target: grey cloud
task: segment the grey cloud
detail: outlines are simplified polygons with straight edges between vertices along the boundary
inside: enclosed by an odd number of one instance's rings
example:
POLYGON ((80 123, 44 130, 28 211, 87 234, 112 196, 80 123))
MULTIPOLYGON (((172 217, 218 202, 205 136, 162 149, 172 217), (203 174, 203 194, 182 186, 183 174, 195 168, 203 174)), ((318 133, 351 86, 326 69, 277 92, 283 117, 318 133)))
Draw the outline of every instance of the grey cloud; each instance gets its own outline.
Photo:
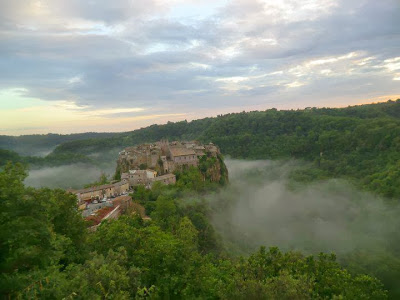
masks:
MULTIPOLYGON (((278 45, 272 46, 265 46, 259 45, 255 47, 248 43, 238 45, 242 53, 239 58, 249 61, 257 61, 268 59, 290 58, 294 56, 300 58, 311 57, 315 55, 334 55, 338 53, 349 52, 353 49, 377 50, 375 46, 382 45, 379 41, 384 42, 387 37, 393 38, 398 42, 400 21, 396 16, 399 10, 399 4, 395 1, 377 2, 365 1, 341 1, 337 7, 333 9, 332 13, 313 20, 304 20, 289 22, 274 23, 267 16, 265 11, 261 9, 260 3, 253 3, 254 8, 244 3, 240 6, 236 5, 237 13, 232 15, 231 9, 225 13, 225 17, 240 24, 228 30, 223 28, 224 37, 228 37, 233 45, 239 40, 244 37, 256 39, 272 37, 276 38, 278 45), (246 13, 246 8, 251 11, 246 13)), ((395 54, 396 49, 391 49, 391 55, 395 54)), ((392 47, 385 44, 384 49, 392 47)))
POLYGON ((61 0, 41 1, 25 0, 15 0, 9 1, 7 0, 0 3, 0 15, 3 21, 0 24, 7 25, 13 27, 13 25, 35 24, 35 22, 41 22, 45 23, 49 21, 53 23, 57 22, 61 23, 68 19, 96 21, 110 24, 117 23, 133 18, 145 17, 156 12, 161 12, 169 9, 159 1, 153 0, 116 0, 112 1, 104 0, 92 0, 88 1, 72 0, 67 1, 61 0), (40 20, 42 16, 47 17, 52 20, 40 20))
POLYGON ((133 1, 129 0, 119 0, 115 1, 101 0, 82 1, 76 0, 62 1, 64 0, 54 0, 50 2, 51 10, 61 15, 66 15, 70 17, 79 16, 83 19, 85 19, 108 22, 120 22, 124 20, 144 14, 152 13, 156 5, 156 1, 148 0, 137 0, 133 1))
MULTIPOLYGON (((336 6, 310 19, 285 20, 279 11, 263 11, 262 1, 234 1, 208 19, 196 20, 189 24, 158 14, 169 9, 155 2, 135 2, 136 9, 131 7, 133 2, 121 0, 116 2, 90 1, 83 3, 75 1, 55 1, 50 4, 51 11, 65 19, 96 21, 106 24, 106 31, 114 26, 121 25, 121 32, 94 34, 88 31, 80 33, 75 29, 46 27, 37 31, 16 26, 12 27, 0 23, 0 65, 3 71, 0 75, 0 88, 23 87, 28 90, 27 96, 34 96, 46 100, 71 100, 80 105, 89 105, 97 107, 143 107, 161 111, 173 104, 184 112, 194 107, 224 107, 268 103, 271 97, 278 97, 289 104, 295 93, 298 101, 307 97, 308 101, 318 103, 322 86, 326 94, 321 93, 330 99, 341 96, 363 97, 374 90, 367 84, 380 85, 384 93, 395 93, 396 87, 387 70, 381 66, 385 59, 398 56, 400 19, 396 17, 399 7, 398 2, 393 0, 377 2, 368 0, 358 1, 338 1, 336 6), (375 56, 374 65, 361 68, 353 74, 343 74, 343 68, 337 67, 338 77, 326 77, 312 71, 300 79, 286 71, 309 60, 345 55, 355 51, 362 53, 362 57, 375 56), (217 78, 234 76, 249 77, 245 84, 251 88, 227 92, 217 78), (287 89, 285 85, 297 80, 306 81, 307 85, 296 89, 287 89), (69 82, 73 77, 81 77, 81 82, 69 82), (262 76, 282 70, 281 75, 262 76), (229 56, 229 47, 233 47, 236 52, 229 56), (355 84, 366 89, 350 88, 355 84), (276 45, 268 39, 276 38, 276 45)), ((9 24, 23 23, 23 16, 29 16, 29 10, 18 1, 10 2, 1 13, 9 24)), ((40 25, 40 21, 31 16, 30 23, 40 25)), ((296 3, 289 0, 288 4, 301 10, 296 3)))

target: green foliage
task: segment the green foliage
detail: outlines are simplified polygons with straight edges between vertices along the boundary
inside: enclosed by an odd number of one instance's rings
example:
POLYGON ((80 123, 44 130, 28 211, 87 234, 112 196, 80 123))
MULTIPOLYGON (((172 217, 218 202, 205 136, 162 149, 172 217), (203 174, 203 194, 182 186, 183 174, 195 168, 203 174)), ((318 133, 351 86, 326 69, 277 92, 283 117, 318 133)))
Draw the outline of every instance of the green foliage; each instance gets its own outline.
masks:
POLYGON ((182 210, 183 215, 187 216, 190 220, 194 226, 198 233, 198 240, 197 240, 199 252, 203 254, 212 254, 219 255, 222 251, 222 247, 218 236, 213 227, 209 221, 210 214, 211 214, 207 204, 204 201, 199 203, 192 204, 190 205, 186 205, 182 210))
POLYGON ((142 170, 146 170, 148 168, 147 164, 143 163, 141 165, 140 163, 139 169, 142 170))
POLYGON ((8 150, 0 149, 0 167, 2 167, 8 163, 6 162, 12 162, 14 163, 23 161, 23 158, 17 153, 13 151, 8 150))
POLYGON ((205 186, 205 181, 204 181, 201 173, 198 168, 192 166, 188 168, 181 171, 179 171, 175 172, 176 176, 176 181, 177 179, 176 185, 178 189, 185 190, 183 189, 199 191, 204 190, 205 186))
POLYGON ((270 248, 268 252, 263 246, 259 251, 252 255, 246 260, 243 259, 235 266, 236 270, 233 280, 233 285, 237 287, 235 290, 230 288, 226 291, 227 299, 244 299, 248 298, 267 299, 384 299, 388 296, 379 281, 367 275, 353 276, 336 262, 334 255, 321 254, 316 258, 312 256, 305 257, 299 253, 293 252, 281 253, 278 248, 270 248))
POLYGON ((265 111, 244 112, 197 120, 190 122, 183 121, 164 125, 156 125, 126 133, 115 134, 106 138, 78 139, 60 144, 50 155, 43 157, 19 157, 12 153, 0 152, 3 164, 6 160, 17 161, 39 166, 51 166, 76 162, 96 164, 99 160, 93 160, 89 155, 146 142, 152 142, 165 138, 172 140, 195 139, 205 142, 214 141, 221 149, 222 153, 236 158, 257 159, 297 158, 313 162, 313 168, 319 169, 320 173, 310 176, 313 171, 305 170, 306 176, 298 174, 300 178, 311 180, 329 177, 343 177, 354 179, 359 186, 389 197, 400 197, 400 189, 397 163, 400 159, 400 115, 400 100, 383 103, 333 109, 328 108, 280 111, 272 109, 265 111))
POLYGON ((92 258, 88 259, 82 264, 71 264, 64 271, 54 270, 47 274, 44 280, 35 282, 28 288, 19 293, 19 296, 30 299, 64 299, 68 298, 89 299, 130 299, 130 291, 136 291, 140 286, 140 269, 128 265, 128 258, 125 250, 121 248, 114 251, 111 248, 106 255, 92 253, 92 258))
MULTIPOLYGON (((211 141, 218 145, 223 153, 235 158, 254 159, 279 159, 291 157, 313 162, 312 169, 318 169, 318 171, 304 169, 304 176, 298 172, 297 176, 306 180, 312 180, 330 177, 345 177, 351 179, 361 187, 388 197, 400 197, 400 189, 397 163, 400 159, 400 100, 382 103, 341 108, 328 108, 279 111, 275 109, 222 115, 215 118, 206 118, 189 122, 185 121, 160 125, 154 125, 131 132, 117 134, 113 137, 72 141, 60 144, 42 163, 54 164, 66 161, 68 157, 73 161, 83 161, 94 163, 88 156, 94 152, 109 151, 117 147, 121 148, 147 142, 153 142, 165 138, 172 140, 185 140, 196 139, 205 143, 211 141)), ((226 176, 223 175, 221 184, 225 183, 226 176)), ((203 161, 202 166, 208 163, 203 161)))
MULTIPOLYGON (((399 278, 400 270, 400 260, 397 254, 399 252, 390 253, 382 249, 377 252, 362 250, 355 251, 341 258, 341 261, 344 266, 356 274, 370 274, 380 279, 385 285, 389 292, 390 299, 395 299, 399 298, 400 292, 400 288, 398 284, 397 278, 399 278)), ((398 245, 398 241, 392 241, 392 243, 398 245)))
POLYGON ((116 180, 120 181, 121 179, 121 170, 119 165, 118 164, 113 178, 115 180, 116 180))
MULTIPOLYGON (((333 299, 386 299, 387 295, 381 283, 375 278, 365 275, 351 274, 336 263, 334 255, 321 254, 317 257, 303 255, 295 252, 281 253, 278 248, 271 248, 268 252, 264 247, 247 258, 230 259, 218 244, 218 239, 207 218, 208 208, 204 202, 196 202, 190 205, 183 203, 177 196, 194 187, 184 180, 181 188, 159 185, 148 191, 137 187, 136 192, 148 198, 146 201, 155 203, 151 221, 144 222, 138 214, 120 216, 117 220, 103 222, 96 231, 86 238, 84 222, 75 207, 76 198, 60 190, 24 188, 23 181, 26 175, 24 166, 8 164, 0 174, 0 201, 3 208, 0 221, 1 267, 1 293, 3 297, 34 299, 144 299, 333 299), (152 199, 157 194, 157 200, 152 199)), ((191 169, 181 176, 196 176, 191 169)))
POLYGON ((48 153, 58 145, 62 143, 67 142, 78 140, 83 140, 93 138, 101 138, 112 137, 116 133, 98 133, 91 132, 87 133, 71 134, 66 135, 56 134, 47 134, 43 135, 39 134, 32 135, 12 136, 8 136, 0 135, 0 148, 14 151, 24 156, 29 156, 33 155, 38 156, 43 156, 42 154, 48 153))
POLYGON ((29 156, 20 156, 17 152, 1 149, 0 150, 0 167, 4 166, 8 162, 16 163, 18 162, 27 165, 33 165, 37 168, 47 166, 57 166, 66 164, 79 163, 89 163, 94 164, 94 161, 88 157, 84 155, 73 153, 50 154, 45 157, 29 156))
POLYGON ((173 199, 167 196, 162 195, 157 198, 156 204, 156 209, 151 215, 152 218, 161 229, 174 231, 176 227, 178 222, 177 215, 177 210, 176 205, 173 200, 173 199))
POLYGON ((0 174, 0 204, 2 208, 0 222, 0 242, 1 246, 0 265, 1 274, 0 293, 6 295, 19 290, 29 285, 33 278, 43 270, 55 265, 65 266, 73 262, 83 261, 86 256, 85 241, 86 237, 85 224, 76 209, 76 197, 68 194, 61 190, 35 189, 24 187, 23 182, 27 174, 24 167, 20 164, 12 165, 8 163, 0 174))
MULTIPOLYGON (((360 250, 340 258, 343 268, 332 253, 309 257, 297 252, 281 252, 278 248, 260 249, 248 257, 233 258, 223 250, 219 238, 209 221, 210 214, 208 205, 201 200, 202 193, 215 191, 224 181, 214 184, 210 182, 214 167, 222 157, 204 157, 200 159, 200 167, 183 169, 177 172, 177 184, 173 186, 156 185, 150 190, 140 187, 135 188, 134 199, 144 205, 152 220, 144 222, 138 215, 129 215, 101 224, 96 232, 87 236, 84 222, 76 209, 76 198, 60 190, 25 188, 23 181, 27 174, 22 164, 10 165, 4 161, 20 162, 41 165, 81 161, 93 162, 89 155, 100 149, 111 149, 162 139, 198 139, 204 142, 212 141, 220 147, 223 153, 234 157, 255 159, 292 157, 308 161, 310 166, 291 173, 293 179, 303 182, 332 177, 346 177, 363 187, 389 197, 400 197, 400 125, 400 100, 385 103, 337 109, 311 109, 295 111, 278 111, 274 109, 258 112, 232 114, 188 122, 169 123, 161 126, 156 125, 129 133, 117 134, 105 139, 90 139, 63 143, 45 158, 19 156, 9 151, 0 151, 1 164, 4 170, 0 172, 0 271, 0 294, 6 298, 29 298, 58 299, 66 298, 95 299, 299 299, 374 299, 399 298, 397 279, 400 269, 397 250, 372 255, 365 250, 360 250), (378 276, 385 284, 385 288, 380 281, 372 276, 378 276)), ((400 241, 392 240, 395 249, 400 241)), ((220 169, 221 175, 228 170, 220 169)))

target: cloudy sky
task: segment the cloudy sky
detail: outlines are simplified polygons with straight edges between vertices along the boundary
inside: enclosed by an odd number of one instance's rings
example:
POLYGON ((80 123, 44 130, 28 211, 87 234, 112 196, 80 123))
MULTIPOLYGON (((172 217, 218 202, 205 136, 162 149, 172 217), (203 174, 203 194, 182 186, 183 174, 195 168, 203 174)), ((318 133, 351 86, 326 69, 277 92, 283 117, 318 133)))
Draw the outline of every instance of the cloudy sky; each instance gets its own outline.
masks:
POLYGON ((34 0, 0 0, 0 133, 13 135, 54 132, 62 133, 96 131, 125 131, 168 121, 189 120, 231 112, 267 109, 274 107, 280 109, 329 106, 336 107, 400 98, 400 0, 394 0, 112 0, 34 0))

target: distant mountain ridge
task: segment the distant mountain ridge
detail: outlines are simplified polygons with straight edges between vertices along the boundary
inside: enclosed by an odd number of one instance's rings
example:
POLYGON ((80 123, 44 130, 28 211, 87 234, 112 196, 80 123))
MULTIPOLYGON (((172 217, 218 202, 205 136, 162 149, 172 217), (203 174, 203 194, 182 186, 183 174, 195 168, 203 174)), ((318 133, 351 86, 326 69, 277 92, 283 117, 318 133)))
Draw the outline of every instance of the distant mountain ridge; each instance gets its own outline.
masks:
POLYGON ((344 177, 356 181, 363 187, 388 197, 400 197, 400 100, 341 108, 310 108, 299 110, 271 110, 234 113, 191 121, 169 122, 164 125, 154 125, 129 132, 111 134, 105 138, 95 134, 87 139, 81 138, 61 143, 45 158, 39 164, 55 164, 71 162, 81 162, 100 163, 105 160, 116 159, 117 152, 128 146, 154 142, 162 139, 177 140, 197 140, 203 143, 213 142, 220 147, 222 154, 244 159, 284 159, 293 158, 311 162, 314 167, 296 176, 300 180, 312 180, 333 177, 344 177))
POLYGON ((58 145, 62 143, 77 140, 92 138, 100 138, 111 137, 116 133, 103 133, 89 132, 87 133, 81 133, 64 135, 60 134, 38 134, 30 135, 14 136, 0 135, 0 149, 9 150, 13 151, 25 156, 45 156, 39 154, 46 154, 46 152, 50 152, 58 145))
MULTIPOLYGON (((107 138, 77 140, 63 143, 57 146, 53 153, 58 154, 76 151, 81 154, 88 154, 99 149, 100 144, 103 148, 122 147, 155 141, 165 138, 172 140, 192 140, 196 139, 203 142, 216 142, 224 154, 242 158, 272 158, 286 155, 261 155, 250 153, 239 153, 242 151, 236 151, 224 143, 228 136, 240 134, 264 134, 273 138, 283 134, 288 134, 300 129, 296 127, 305 121, 322 122, 326 116, 326 120, 341 120, 345 123, 352 118, 353 122, 347 122, 349 126, 355 122, 369 122, 368 119, 384 119, 388 122, 395 122, 400 120, 400 98, 396 101, 389 101, 381 103, 351 106, 344 108, 310 108, 299 110, 281 110, 271 109, 264 111, 257 111, 234 113, 190 121, 170 122, 164 125, 154 125, 128 132, 117 133, 107 138), (277 123, 281 123, 280 130, 262 127, 266 125, 273 125, 277 123), (244 123, 235 124, 239 120, 244 123)), ((311 128, 310 124, 304 124, 303 132, 311 128)), ((346 129, 340 126, 339 130, 346 129)))
MULTIPOLYGON (((93 132, 70 134, 39 134, 15 136, 0 135, 0 149, 10 150, 18 153, 24 156, 39 156, 34 152, 51 150, 60 145, 66 143, 75 143, 80 144, 79 141, 95 139, 112 138, 118 139, 122 137, 127 138, 132 135, 144 142, 151 142, 158 139, 150 137, 151 140, 146 140, 146 137, 138 133, 140 132, 153 133, 157 129, 161 138, 165 136, 170 136, 169 127, 175 127, 171 124, 189 123, 193 127, 175 134, 176 139, 182 139, 182 136, 188 136, 196 137, 200 135, 195 129, 203 129, 210 124, 212 119, 233 115, 244 114, 242 113, 232 113, 230 114, 222 115, 215 118, 206 118, 187 122, 183 121, 174 123, 170 122, 164 125, 152 125, 148 127, 139 129, 133 131, 116 133, 112 132, 107 132, 101 133, 97 132, 93 132)), ((321 115, 341 117, 348 117, 364 119, 377 118, 391 118, 400 119, 400 98, 396 101, 390 101, 379 103, 351 106, 344 108, 309 108, 297 110, 281 110, 278 112, 309 112, 315 115, 321 115)), ((96 143, 87 141, 82 144, 90 145, 96 143)), ((275 108, 264 112, 277 111, 275 108)), ((61 146, 56 152, 62 150, 64 146, 61 146)), ((256 112, 247 112, 249 114, 256 112)), ((124 144, 123 142, 118 144, 124 144)))

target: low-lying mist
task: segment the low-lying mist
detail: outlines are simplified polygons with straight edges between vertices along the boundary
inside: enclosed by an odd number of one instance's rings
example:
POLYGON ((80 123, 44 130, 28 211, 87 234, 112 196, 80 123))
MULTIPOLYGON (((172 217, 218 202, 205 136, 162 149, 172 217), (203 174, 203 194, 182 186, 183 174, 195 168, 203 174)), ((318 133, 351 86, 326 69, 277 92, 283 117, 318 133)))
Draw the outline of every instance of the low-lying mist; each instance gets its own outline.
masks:
POLYGON ((119 148, 116 147, 111 149, 98 152, 93 152, 87 156, 95 162, 91 163, 77 163, 51 167, 40 167, 33 165, 25 182, 26 185, 38 188, 42 187, 57 188, 75 188, 73 189, 81 188, 86 184, 97 181, 103 172, 109 177, 114 176, 116 165, 116 159, 118 156, 119 148))
POLYGON ((100 175, 103 173, 110 176, 115 173, 115 166, 112 164, 100 167, 87 164, 79 163, 77 164, 64 165, 55 167, 49 167, 29 170, 29 174, 25 181, 26 185, 38 188, 42 187, 57 188, 81 188, 86 184, 93 182, 99 179, 100 175))
POLYGON ((289 173, 300 166, 298 162, 252 161, 226 160, 231 183, 227 188, 209 198, 213 211, 212 221, 215 227, 224 240, 227 247, 239 253, 244 253, 252 251, 261 245, 270 246, 277 246, 284 250, 300 250, 306 253, 331 252, 342 254, 360 250, 375 251, 381 251, 388 248, 394 249, 394 243, 399 240, 398 230, 400 222, 398 221, 399 209, 391 207, 385 204, 384 200, 369 193, 360 191, 344 181, 332 180, 305 185, 295 184, 289 178, 289 173))

